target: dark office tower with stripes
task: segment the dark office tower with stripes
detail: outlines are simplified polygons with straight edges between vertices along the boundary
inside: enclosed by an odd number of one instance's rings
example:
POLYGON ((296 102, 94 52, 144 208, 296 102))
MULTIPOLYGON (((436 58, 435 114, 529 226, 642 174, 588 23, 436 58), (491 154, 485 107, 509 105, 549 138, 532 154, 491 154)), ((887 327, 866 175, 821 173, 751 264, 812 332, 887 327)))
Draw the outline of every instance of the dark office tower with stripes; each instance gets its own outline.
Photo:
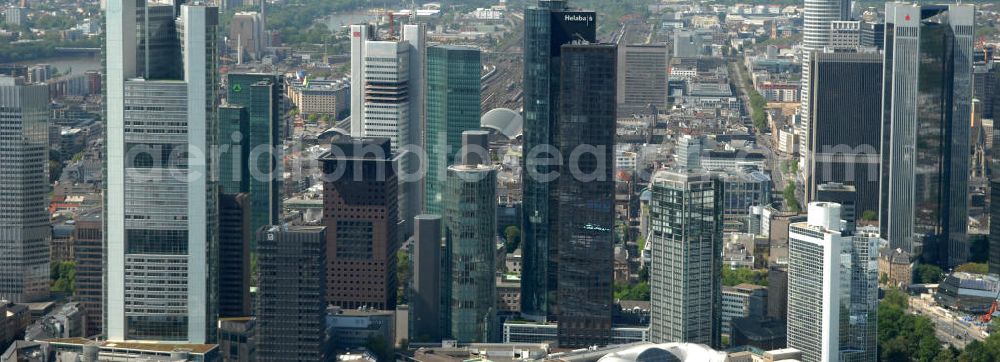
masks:
POLYGON ((971 103, 972 99, 972 65, 975 7, 967 4, 924 6, 900 3, 886 3, 886 40, 883 103, 883 129, 880 233, 894 249, 899 247, 924 263, 935 264, 946 268, 967 262, 969 250, 967 230, 971 103))

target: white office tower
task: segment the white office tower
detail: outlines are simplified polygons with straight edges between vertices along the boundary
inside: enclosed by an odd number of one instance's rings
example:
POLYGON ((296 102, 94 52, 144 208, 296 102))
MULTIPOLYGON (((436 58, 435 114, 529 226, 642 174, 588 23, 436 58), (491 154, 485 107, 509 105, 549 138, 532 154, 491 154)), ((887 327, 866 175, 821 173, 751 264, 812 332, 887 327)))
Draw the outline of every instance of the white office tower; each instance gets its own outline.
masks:
POLYGON ((47 85, 18 85, 16 78, 0 76, 0 170, 0 226, 0 299, 19 303, 41 301, 49 297, 49 253, 50 227, 48 207, 48 136, 49 94, 47 85))
POLYGON ((409 145, 422 147, 425 117, 426 31, 424 24, 409 24, 402 27, 402 37, 389 39, 379 39, 374 25, 368 24, 351 25, 351 137, 384 137, 390 139, 392 152, 398 158, 401 171, 399 201, 399 217, 406 225, 402 226, 401 236, 411 235, 411 229, 408 225, 422 208, 422 184, 417 180, 411 180, 401 174, 416 174, 420 162, 415 154, 407 150, 409 145))
POLYGON ((787 338, 788 346, 802 351, 802 362, 836 361, 876 361, 877 281, 877 229, 864 227, 855 235, 849 234, 841 217, 841 205, 835 203, 815 202, 809 204, 807 222, 792 223, 789 228, 788 310, 787 338))
POLYGON ((107 146, 106 238, 107 246, 105 325, 108 341, 147 341, 189 343, 214 343, 216 328, 217 201, 216 168, 210 160, 214 139, 217 76, 216 63, 218 8, 191 3, 174 7, 174 21, 158 24, 156 32, 137 36, 134 29, 143 26, 144 18, 136 16, 154 7, 134 0, 109 0, 107 10, 107 146), (178 64, 176 73, 148 68, 143 73, 136 59, 154 59, 160 62, 178 64), (146 47, 136 46, 143 43, 158 45, 146 47))
MULTIPOLYGON (((799 137, 800 165, 808 165, 808 159, 809 129, 810 115, 809 66, 812 52, 821 50, 830 44, 833 22, 847 20, 850 15, 850 0, 805 0, 803 14, 803 40, 801 49, 802 53, 802 71, 800 96, 801 106, 799 113, 801 117, 795 133, 799 137)), ((804 178, 808 178, 807 169, 803 166, 802 170, 804 178)))

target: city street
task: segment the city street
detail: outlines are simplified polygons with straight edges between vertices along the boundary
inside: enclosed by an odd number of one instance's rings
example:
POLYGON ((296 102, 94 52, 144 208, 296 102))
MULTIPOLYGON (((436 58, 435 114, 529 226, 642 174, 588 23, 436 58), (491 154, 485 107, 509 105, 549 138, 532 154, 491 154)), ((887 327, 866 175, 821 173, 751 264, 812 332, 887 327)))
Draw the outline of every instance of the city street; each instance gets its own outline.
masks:
POLYGON ((912 312, 928 317, 935 326, 935 333, 938 339, 957 348, 962 349, 973 340, 983 341, 985 338, 982 334, 983 329, 970 324, 964 324, 955 313, 945 311, 934 303, 917 297, 910 297, 910 308, 912 312))

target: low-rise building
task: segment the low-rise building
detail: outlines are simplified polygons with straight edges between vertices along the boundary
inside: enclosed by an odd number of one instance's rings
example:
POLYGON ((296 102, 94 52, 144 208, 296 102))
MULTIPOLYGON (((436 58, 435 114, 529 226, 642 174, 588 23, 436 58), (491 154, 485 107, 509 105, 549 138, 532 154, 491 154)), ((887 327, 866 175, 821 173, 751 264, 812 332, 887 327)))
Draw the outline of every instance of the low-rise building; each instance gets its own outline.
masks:
POLYGON ((881 249, 879 255, 879 270, 880 280, 886 285, 893 286, 904 289, 912 283, 912 264, 910 254, 906 251, 899 248, 895 249, 881 249))
POLYGON ((256 345, 254 341, 256 320, 252 317, 233 317, 229 318, 219 318, 219 325, 218 340, 222 361, 227 362, 252 361, 256 361, 256 345))
POLYGON ((733 319, 748 317, 762 317, 766 314, 767 294, 767 287, 743 283, 732 287, 726 286, 722 287, 722 334, 730 334, 732 329, 730 324, 733 319))
POLYGON ((933 295, 938 304, 970 314, 983 314, 988 310, 992 302, 996 300, 997 293, 1000 288, 1000 279, 995 275, 987 275, 964 272, 955 272, 945 277, 939 285, 938 292, 933 295))
POLYGON ((370 340, 380 338, 388 344, 394 343, 394 320, 395 316, 394 311, 367 309, 343 309, 339 307, 330 307, 327 311, 326 323, 328 330, 332 331, 331 341, 337 350, 349 350, 364 347, 370 340))
POLYGON ((21 304, 15 304, 4 300, 0 300, 0 350, 4 350, 13 342, 24 338, 25 331, 31 322, 31 316, 29 308, 25 305, 21 304))

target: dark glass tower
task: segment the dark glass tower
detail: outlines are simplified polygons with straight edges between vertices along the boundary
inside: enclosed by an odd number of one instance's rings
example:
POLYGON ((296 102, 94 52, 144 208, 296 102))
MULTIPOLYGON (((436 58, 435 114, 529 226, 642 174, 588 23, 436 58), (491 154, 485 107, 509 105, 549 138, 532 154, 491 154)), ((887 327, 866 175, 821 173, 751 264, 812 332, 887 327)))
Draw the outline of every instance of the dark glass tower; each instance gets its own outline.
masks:
POLYGON ((260 282, 257 300, 257 355, 259 361, 324 361, 326 356, 325 347, 327 343, 325 319, 326 305, 323 297, 325 284, 326 228, 314 226, 272 226, 258 230, 260 282))
POLYGON ((881 126, 882 58, 879 53, 832 53, 816 52, 811 59, 811 86, 813 105, 809 132, 810 136, 808 174, 807 192, 810 200, 817 200, 819 185, 832 182, 855 186, 857 199, 851 201, 859 215, 866 211, 878 211, 879 175, 879 158, 881 126))
POLYGON ((561 347, 575 347, 608 344, 611 336, 613 295, 614 195, 614 149, 616 113, 616 73, 617 47, 613 44, 575 44, 562 46, 559 112, 554 134, 555 144, 563 158, 550 205, 555 206, 558 223, 554 224, 552 238, 558 247, 557 278, 557 296, 558 342, 561 347))
POLYGON ((524 71, 524 144, 525 154, 523 188, 523 201, 522 244, 524 250, 522 276, 522 311, 525 315, 542 319, 554 317, 556 303, 558 244, 550 237, 556 224, 555 211, 549 207, 555 183, 534 176, 547 174, 555 170, 554 166, 549 166, 551 154, 543 153, 535 157, 526 157, 533 152, 545 151, 541 146, 550 146, 554 144, 554 134, 559 101, 561 45, 576 41, 596 42, 596 13, 592 11, 578 11, 569 9, 565 0, 540 0, 537 5, 525 10, 524 71))
MULTIPOLYGON (((220 184, 226 193, 248 192, 251 204, 251 230, 256 230, 263 226, 277 223, 281 209, 281 133, 280 122, 281 83, 276 75, 256 73, 229 73, 228 78, 228 92, 227 100, 229 104, 245 107, 247 121, 241 124, 237 134, 231 122, 227 124, 222 117, 218 139, 221 145, 229 144, 229 158, 223 157, 223 161, 228 160, 234 162, 226 165, 220 165, 220 184), (236 155, 239 155, 239 163, 235 162, 236 155), (240 189, 233 189, 238 185, 240 189)), ((251 247, 255 246, 254 240, 251 240, 251 247)))
POLYGON ((890 248, 901 248, 922 262, 951 267, 967 261, 969 249, 966 232, 967 224, 971 102, 972 96, 972 59, 975 9, 973 5, 922 6, 898 3, 886 3, 884 103, 881 202, 881 235, 889 241, 890 248))

